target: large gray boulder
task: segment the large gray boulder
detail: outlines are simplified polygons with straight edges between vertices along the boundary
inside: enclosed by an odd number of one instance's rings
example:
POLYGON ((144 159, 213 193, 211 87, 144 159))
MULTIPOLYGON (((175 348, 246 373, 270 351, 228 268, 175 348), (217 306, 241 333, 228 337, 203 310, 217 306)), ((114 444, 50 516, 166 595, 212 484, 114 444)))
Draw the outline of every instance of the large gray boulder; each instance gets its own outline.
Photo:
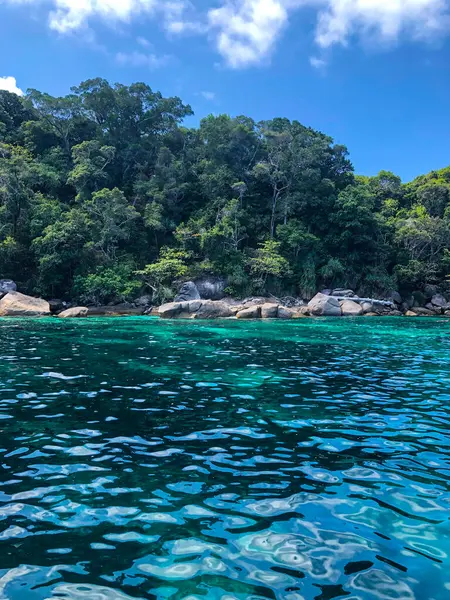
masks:
POLYGON ((261 307, 261 317, 264 318, 277 318, 278 316, 278 304, 272 303, 264 303, 261 307))
POLYGON ((194 301, 182 302, 181 304, 181 308, 183 313, 187 313, 190 314, 197 312, 200 308, 202 306, 203 302, 202 300, 192 300, 194 301))
POLYGON ((179 315, 182 311, 182 302, 173 302, 171 303, 167 303, 159 307, 158 313, 161 318, 173 318, 179 315))
POLYGON ((436 312, 431 310, 424 307, 414 307, 413 310, 416 313, 421 316, 435 316, 436 314, 436 312))
POLYGON ((17 317, 28 316, 32 317, 41 316, 46 316, 51 314, 50 306, 48 302, 42 299, 31 297, 20 293, 16 291, 11 291, 0 300, 0 316, 6 316, 17 317))
POLYGON ((340 302, 341 312, 342 316, 359 316, 363 313, 363 309, 360 304, 357 303, 352 300, 346 300, 340 302))
POLYGON ((178 295, 175 297, 174 302, 182 302, 194 300, 200 300, 200 294, 194 282, 190 281, 185 283, 184 283, 179 291, 178 295))
POLYGON ((244 309, 236 313, 236 317, 239 319, 253 319, 260 318, 261 314, 261 307, 259 306, 253 306, 244 309))
POLYGON ((68 303, 60 299, 52 299, 48 300, 52 314, 59 313, 71 307, 72 306, 68 303))
POLYGON ((17 291, 17 286, 15 282, 13 280, 9 279, 0 279, 0 295, 10 293, 8 292, 13 292, 17 291))
POLYGON ((221 301, 199 300, 182 302, 174 302, 161 305, 153 314, 157 314, 162 318, 199 318, 204 319, 230 317, 235 315, 238 310, 221 301))
POLYGON ((296 318, 298 315, 295 310, 292 309, 284 306, 279 306, 278 309, 278 318, 283 319, 289 319, 296 318))
POLYGON ((435 294, 431 299, 431 305, 438 307, 446 307, 447 305, 447 301, 443 295, 441 294, 435 294))
POLYGON ((225 290, 227 283, 226 279, 219 277, 207 277, 194 281, 197 288, 202 299, 219 300, 223 298, 225 294, 225 290))
POLYGON ((402 303, 402 298, 398 291, 393 290, 387 294, 386 299, 391 301, 398 305, 401 305, 402 303))
POLYGON ((60 318, 79 318, 88 316, 89 310, 87 307, 74 307, 67 309, 58 314, 59 319, 60 318))
POLYGON ((352 290, 348 289, 338 288, 339 289, 334 289, 330 295, 332 296, 339 297, 355 297, 355 292, 352 290))
POLYGON ((310 314, 314 316, 341 316, 341 308, 338 300, 334 297, 325 295, 321 293, 317 293, 308 304, 308 309, 310 314))
POLYGON ((215 301, 207 300, 202 302, 202 304, 198 311, 194 313, 194 318, 208 319, 213 318, 225 318, 233 316, 236 314, 237 310, 233 310, 233 307, 222 301, 215 301))
POLYGON ((152 297, 149 295, 142 295, 134 300, 134 304, 138 307, 145 308, 143 309, 149 308, 152 304, 152 297))
POLYGON ((364 314, 375 313, 374 306, 371 302, 367 301, 361 303, 361 307, 364 314))

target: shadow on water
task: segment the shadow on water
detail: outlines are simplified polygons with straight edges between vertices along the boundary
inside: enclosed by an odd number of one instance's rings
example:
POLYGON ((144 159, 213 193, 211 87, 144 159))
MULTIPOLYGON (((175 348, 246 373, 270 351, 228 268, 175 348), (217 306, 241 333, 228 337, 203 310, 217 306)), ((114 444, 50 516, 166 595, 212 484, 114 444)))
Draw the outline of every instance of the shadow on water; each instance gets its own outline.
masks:
POLYGON ((70 321, 0 319, 0 598, 18 600, 59 598, 97 600, 161 599, 212 600, 252 599, 327 600, 336 599, 445 600, 450 596, 449 542, 450 406, 450 324, 448 320, 407 319, 303 320, 292 322, 184 322, 133 318, 70 321))

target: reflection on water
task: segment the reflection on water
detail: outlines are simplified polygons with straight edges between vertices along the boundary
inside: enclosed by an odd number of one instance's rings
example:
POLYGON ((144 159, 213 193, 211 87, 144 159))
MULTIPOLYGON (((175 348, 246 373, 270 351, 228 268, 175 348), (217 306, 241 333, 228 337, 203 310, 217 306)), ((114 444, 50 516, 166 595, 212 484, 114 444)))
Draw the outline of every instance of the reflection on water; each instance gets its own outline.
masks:
POLYGON ((450 598, 450 484, 450 322, 446 320, 369 319, 303 320, 292 322, 170 322, 144 318, 71 321, 0 320, 0 597, 14 600, 43 599, 117 600, 144 599, 228 600, 239 599, 328 600, 344 597, 350 600, 442 600, 450 598))

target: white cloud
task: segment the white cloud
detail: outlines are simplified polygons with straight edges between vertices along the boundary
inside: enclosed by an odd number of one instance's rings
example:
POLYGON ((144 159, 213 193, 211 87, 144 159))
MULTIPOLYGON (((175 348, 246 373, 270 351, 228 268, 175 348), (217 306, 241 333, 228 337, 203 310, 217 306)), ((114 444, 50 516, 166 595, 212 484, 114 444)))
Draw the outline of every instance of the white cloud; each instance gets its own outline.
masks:
POLYGON ((123 66, 142 67, 146 67, 153 70, 166 66, 172 59, 172 57, 168 55, 164 55, 158 56, 152 53, 148 54, 136 51, 129 53, 124 53, 120 52, 116 54, 116 60, 119 65, 123 66))
MULTIPOLYGON (((264 63, 270 58, 283 32, 288 26, 294 14, 302 15, 302 10, 309 22, 311 9, 317 11, 317 20, 315 30, 315 42, 320 49, 329 48, 337 44, 346 45, 357 38, 364 42, 368 40, 392 44, 407 38, 414 40, 432 38, 450 31, 449 0, 0 0, 0 3, 39 5, 49 5, 49 26, 60 33, 64 33, 91 26, 95 20, 128 23, 137 18, 141 25, 144 17, 156 18, 169 35, 187 34, 204 34, 211 38, 226 65, 233 68, 241 68, 264 63)), ((145 38, 139 38, 140 46, 148 48, 145 38)))
POLYGON ((354 35, 365 36, 374 36, 382 41, 389 42, 396 42, 403 33, 414 38, 427 38, 449 27, 448 6, 447 0, 328 0, 325 7, 319 14, 316 38, 318 45, 322 47, 329 47, 337 43, 346 44, 350 36, 354 35))
POLYGON ((237 0, 236 4, 228 2, 221 7, 209 11, 208 18, 210 27, 216 34, 216 41, 218 50, 228 65, 234 68, 238 68, 261 62, 271 51, 275 42, 288 20, 288 11, 284 1, 276 0, 237 0))
POLYGON ((17 85, 16 78, 11 76, 6 76, 4 77, 0 77, 0 90, 5 90, 23 97, 24 93, 17 85))
POLYGON ((223 0, 224 4, 220 8, 210 10, 208 14, 210 27, 216 34, 217 49, 230 67, 238 68, 261 63, 269 58, 283 30, 288 24, 290 16, 296 11, 307 8, 314 8, 318 11, 315 41, 320 48, 328 48, 335 44, 347 44, 351 36, 355 36, 365 40, 369 37, 386 42, 397 42, 403 35, 418 39, 427 39, 450 29, 448 6, 450 0, 232 0, 223 0))
POLYGON ((208 28, 206 24, 200 21, 178 20, 173 20, 167 19, 165 25, 167 32, 174 34, 192 33, 197 34, 208 33, 208 28))
POLYGON ((310 65, 317 69, 323 69, 327 64, 326 60, 320 58, 316 56, 311 56, 309 59, 310 65))
POLYGON ((142 37, 138 37, 136 40, 139 45, 145 48, 153 47, 152 46, 152 44, 146 38, 142 37))
POLYGON ((215 100, 216 96, 216 95, 214 92, 210 91, 203 91, 199 93, 203 98, 209 101, 211 101, 215 100))
POLYGON ((191 8, 190 0, 3 0, 3 2, 13 5, 41 5, 46 4, 50 6, 48 21, 50 28, 64 34, 91 25, 95 18, 112 23, 116 22, 129 23, 134 18, 141 18, 145 15, 161 19, 164 28, 170 30, 172 22, 184 22, 185 12, 191 8))

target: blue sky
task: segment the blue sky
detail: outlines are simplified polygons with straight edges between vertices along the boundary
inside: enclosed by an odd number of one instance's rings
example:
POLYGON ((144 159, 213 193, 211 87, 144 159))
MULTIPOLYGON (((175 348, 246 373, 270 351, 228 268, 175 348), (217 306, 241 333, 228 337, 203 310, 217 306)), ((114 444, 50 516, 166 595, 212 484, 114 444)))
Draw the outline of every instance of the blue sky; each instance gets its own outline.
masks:
POLYGON ((193 107, 195 114, 192 125, 209 113, 247 114, 257 120, 285 116, 321 130, 348 147, 356 172, 373 176, 381 169, 393 170, 406 181, 418 175, 450 164, 450 0, 181 0, 3 0, 0 4, 0 87, 20 92, 32 87, 61 96, 82 80, 99 76, 115 82, 143 81, 167 95, 178 95, 193 107))

